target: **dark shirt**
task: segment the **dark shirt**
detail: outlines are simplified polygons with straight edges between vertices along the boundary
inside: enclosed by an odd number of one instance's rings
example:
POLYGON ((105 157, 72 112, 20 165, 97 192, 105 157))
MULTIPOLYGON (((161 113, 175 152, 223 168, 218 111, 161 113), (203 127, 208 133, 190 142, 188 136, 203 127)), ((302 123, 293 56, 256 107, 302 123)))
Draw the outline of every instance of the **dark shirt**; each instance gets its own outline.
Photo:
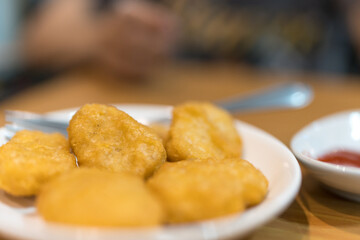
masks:
POLYGON ((162 2, 171 8, 179 17, 181 21, 183 37, 179 56, 186 59, 191 58, 206 60, 222 59, 240 61, 262 68, 281 70, 297 70, 348 73, 357 71, 358 65, 355 59, 353 48, 345 22, 345 17, 336 2, 328 0, 197 0, 163 0, 162 2))

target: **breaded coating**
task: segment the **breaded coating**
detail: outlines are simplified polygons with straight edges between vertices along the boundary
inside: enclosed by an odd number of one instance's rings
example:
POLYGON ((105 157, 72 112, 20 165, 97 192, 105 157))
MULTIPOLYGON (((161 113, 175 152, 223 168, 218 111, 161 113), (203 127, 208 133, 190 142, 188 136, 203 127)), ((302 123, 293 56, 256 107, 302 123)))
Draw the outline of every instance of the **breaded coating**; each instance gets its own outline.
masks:
POLYGON ((92 167, 118 172, 130 172, 145 177, 149 176, 155 170, 166 160, 166 152, 161 139, 152 129, 139 123, 124 112, 112 106, 97 104, 87 104, 77 111, 71 120, 68 129, 69 140, 72 148, 78 160, 79 166, 92 167))
POLYGON ((245 160, 238 158, 231 158, 222 160, 216 159, 208 159, 207 161, 221 162, 227 165, 238 172, 239 180, 243 185, 244 189, 243 195, 244 203, 248 206, 252 206, 258 204, 263 200, 266 195, 268 188, 268 182, 266 178, 261 171, 256 168, 249 162, 245 160))
POLYGON ((166 146, 169 161, 176 161, 188 159, 198 159, 217 158, 219 159, 235 157, 240 157, 242 152, 242 141, 234 125, 233 119, 230 114, 210 103, 193 102, 190 102, 177 106, 173 110, 173 118, 169 134, 169 139, 166 146))
POLYGON ((148 126, 162 139, 164 146, 168 140, 169 134, 169 125, 167 125, 159 123, 153 123, 148 126))
POLYGON ((156 197, 146 186, 142 178, 136 175, 128 173, 117 173, 91 168, 79 168, 62 175, 45 185, 38 197, 36 205, 39 213, 44 219, 49 221, 76 225, 97 226, 127 227, 146 226, 153 226, 161 223, 164 215, 163 209, 159 201, 156 197))
POLYGON ((172 163, 168 162, 161 166, 159 170, 148 180, 147 184, 160 198, 167 212, 167 222, 173 223, 197 221, 212 218, 243 211, 246 206, 257 203, 263 199, 267 191, 267 180, 261 173, 249 163, 244 160, 238 159, 232 159, 214 160, 209 159, 205 160, 186 160, 172 163))
POLYGON ((74 155, 70 153, 70 147, 68 142, 64 136, 59 133, 48 134, 37 131, 24 130, 16 133, 10 141, 0 147, 0 187, 7 192, 16 196, 27 196, 36 195, 43 184, 47 182, 52 178, 70 169, 76 168, 76 160, 74 155))

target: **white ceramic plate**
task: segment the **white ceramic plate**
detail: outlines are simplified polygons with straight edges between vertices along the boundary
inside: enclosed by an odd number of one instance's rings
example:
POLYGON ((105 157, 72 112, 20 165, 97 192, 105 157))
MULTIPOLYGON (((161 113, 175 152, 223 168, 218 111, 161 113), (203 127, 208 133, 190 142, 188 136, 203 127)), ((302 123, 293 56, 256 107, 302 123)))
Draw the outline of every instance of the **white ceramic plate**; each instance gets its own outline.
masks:
POLYGON ((339 150, 346 150, 360 153, 360 110, 351 110, 330 115, 317 120, 306 126, 293 136, 291 143, 291 147, 294 153, 299 160, 308 170, 312 174, 330 190, 346 198, 360 202, 360 168, 345 166, 322 162, 316 159, 327 153, 339 150))
MULTIPOLYGON (((219 239, 244 236, 283 212, 294 199, 299 189, 301 178, 300 168, 295 158, 288 148, 275 138, 261 130, 243 122, 237 121, 236 125, 244 141, 244 158, 252 163, 263 172, 269 181, 269 189, 266 199, 260 204, 242 213, 207 221, 190 224, 183 224, 144 229, 88 228, 49 223, 42 220, 33 206, 33 199, 17 199, 3 193, 0 194, 0 232, 20 239, 53 240, 77 240, 84 239, 88 240, 131 239, 141 240, 152 239, 219 239)), ((171 117, 171 106, 150 105, 116 105, 139 121, 163 117, 171 117)), ((53 118, 69 120, 74 112, 74 109, 49 113, 53 118)), ((0 143, 4 143, 3 129, 0 129, 0 143)))

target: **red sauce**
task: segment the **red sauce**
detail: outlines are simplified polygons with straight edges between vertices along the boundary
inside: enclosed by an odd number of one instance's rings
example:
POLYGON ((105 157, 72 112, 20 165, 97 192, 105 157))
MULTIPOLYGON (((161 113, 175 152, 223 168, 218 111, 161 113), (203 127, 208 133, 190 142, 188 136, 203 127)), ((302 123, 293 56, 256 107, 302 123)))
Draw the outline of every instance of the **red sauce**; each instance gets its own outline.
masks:
POLYGON ((331 163, 339 165, 343 165, 347 166, 358 167, 360 168, 360 153, 356 152, 349 151, 345 150, 338 150, 340 151, 336 151, 328 153, 318 158, 318 160, 325 162, 331 163))

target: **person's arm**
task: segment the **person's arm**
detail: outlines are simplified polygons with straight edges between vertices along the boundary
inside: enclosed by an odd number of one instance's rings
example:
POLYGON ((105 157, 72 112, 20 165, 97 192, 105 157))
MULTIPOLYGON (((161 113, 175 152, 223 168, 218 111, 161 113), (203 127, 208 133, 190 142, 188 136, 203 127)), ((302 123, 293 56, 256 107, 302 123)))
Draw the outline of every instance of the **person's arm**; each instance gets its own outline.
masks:
POLYGON ((148 2, 127 0, 117 1, 105 11, 99 12, 95 8, 98 1, 80 0, 52 0, 44 3, 37 13, 27 24, 24 32, 25 46, 24 44, 25 59, 30 66, 37 67, 44 67, 52 69, 66 68, 70 66, 92 62, 96 63, 119 75, 136 76, 146 75, 158 62, 163 57, 168 53, 172 44, 174 35, 174 20, 169 12, 160 6, 148 2))

